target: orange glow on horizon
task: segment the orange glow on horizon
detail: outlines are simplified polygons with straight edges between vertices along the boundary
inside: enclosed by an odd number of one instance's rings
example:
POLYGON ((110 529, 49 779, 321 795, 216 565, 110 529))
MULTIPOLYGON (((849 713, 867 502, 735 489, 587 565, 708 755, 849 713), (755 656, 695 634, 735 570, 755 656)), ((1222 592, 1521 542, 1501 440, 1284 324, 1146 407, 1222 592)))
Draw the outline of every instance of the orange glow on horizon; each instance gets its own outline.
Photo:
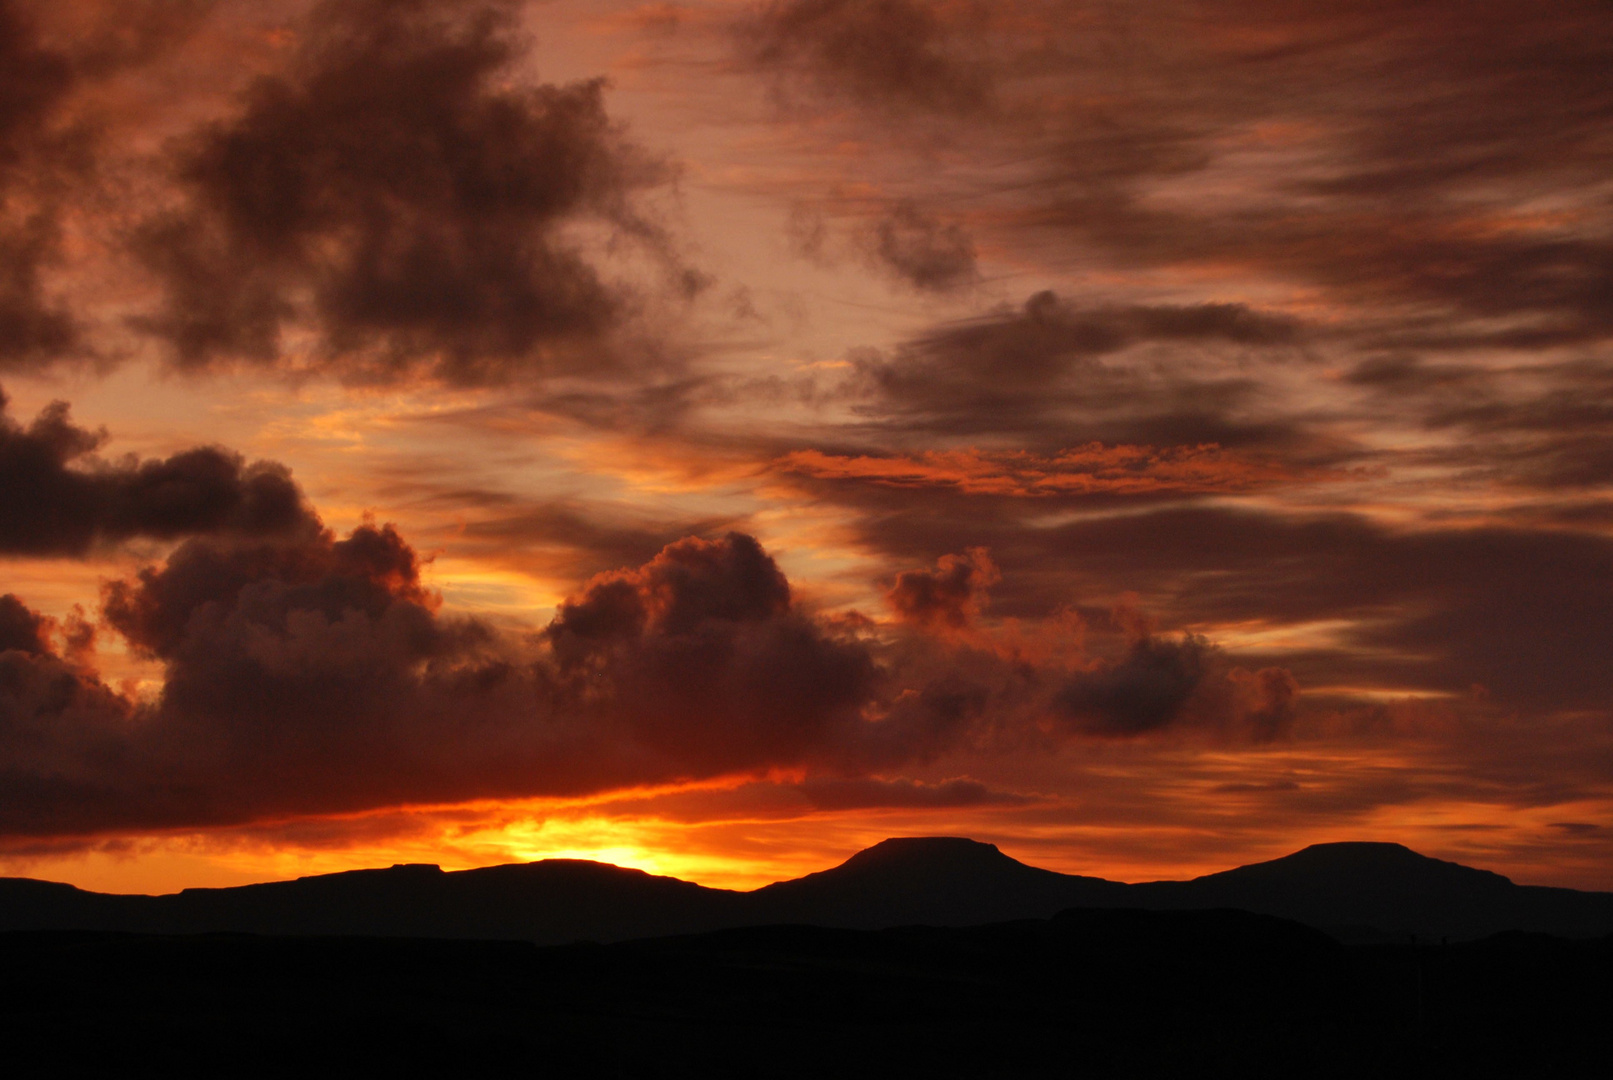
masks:
MULTIPOLYGON (((1425 802, 1413 808, 1379 811, 1349 823, 1311 825, 1275 839, 1260 829, 1205 823, 1038 825, 1034 813, 999 807, 941 812, 886 809, 779 816, 738 813, 688 820, 653 813, 621 814, 598 800, 405 808, 380 814, 287 823, 277 829, 164 836, 107 842, 71 853, 3 856, 0 867, 7 875, 62 881, 96 892, 164 893, 191 887, 221 887, 409 863, 433 863, 448 871, 552 859, 592 860, 725 889, 745 890, 831 868, 864 848, 895 836, 953 835, 994 843, 1010 857, 1048 870, 1129 882, 1185 879, 1286 855, 1310 844, 1352 840, 1396 842, 1428 855, 1506 874, 1518 883, 1613 889, 1613 878, 1592 844, 1576 854, 1572 833, 1561 820, 1604 821, 1613 809, 1613 797, 1569 807, 1519 809, 1458 800, 1425 802), (326 839, 308 838, 324 828, 326 839)), ((660 797, 735 790, 706 786, 658 789, 619 801, 653 808, 660 797)), ((1263 795, 1254 791, 1217 796, 1233 812, 1256 809, 1263 795)), ((1197 790, 1183 789, 1180 799, 1203 797, 1197 790)))

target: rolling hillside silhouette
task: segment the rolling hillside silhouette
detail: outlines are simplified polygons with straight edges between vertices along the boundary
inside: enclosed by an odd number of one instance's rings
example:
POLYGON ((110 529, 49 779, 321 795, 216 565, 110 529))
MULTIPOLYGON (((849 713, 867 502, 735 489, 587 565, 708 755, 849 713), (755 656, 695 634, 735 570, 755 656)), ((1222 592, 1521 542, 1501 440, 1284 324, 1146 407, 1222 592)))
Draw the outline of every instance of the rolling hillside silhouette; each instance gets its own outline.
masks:
POLYGON ((995 846, 960 838, 889 839, 828 870, 746 892, 722 890, 599 863, 564 859, 452 872, 429 865, 405 865, 233 888, 188 890, 165 896, 112 896, 30 879, 0 879, 0 930, 76 930, 166 934, 227 932, 290 935, 345 935, 522 940, 539 944, 621 941, 762 925, 797 924, 869 930, 909 925, 958 927, 1052 916, 1071 908, 1176 910, 1235 909, 1293 920, 1349 940, 1474 939, 1509 930, 1585 938, 1613 933, 1613 894, 1515 885, 1501 875, 1429 858, 1396 844, 1344 843, 1315 845, 1283 858, 1186 881, 1131 885, 1034 868, 1002 854, 995 846))

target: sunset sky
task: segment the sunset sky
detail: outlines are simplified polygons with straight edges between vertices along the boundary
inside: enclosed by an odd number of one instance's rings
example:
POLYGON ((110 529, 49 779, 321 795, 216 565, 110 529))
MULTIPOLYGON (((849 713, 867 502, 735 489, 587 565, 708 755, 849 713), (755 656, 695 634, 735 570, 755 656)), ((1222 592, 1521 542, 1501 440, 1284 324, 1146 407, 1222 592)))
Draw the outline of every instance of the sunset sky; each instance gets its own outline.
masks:
POLYGON ((1613 4, 1602 0, 737 0, 0 0, 0 872, 142 893, 415 861, 459 868, 556 856, 592 858, 744 889, 826 867, 889 835, 970 835, 1034 865, 1125 880, 1194 876, 1337 839, 1386 840, 1535 883, 1613 890, 1613 4))

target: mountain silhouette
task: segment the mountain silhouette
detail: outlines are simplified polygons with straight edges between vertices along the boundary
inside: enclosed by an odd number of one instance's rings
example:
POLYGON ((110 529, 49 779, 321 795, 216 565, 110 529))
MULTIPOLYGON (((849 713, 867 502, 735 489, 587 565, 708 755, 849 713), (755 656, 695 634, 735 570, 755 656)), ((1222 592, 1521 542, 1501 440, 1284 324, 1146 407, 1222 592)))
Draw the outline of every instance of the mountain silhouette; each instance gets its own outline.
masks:
POLYGON ((1471 939, 1509 930, 1535 931, 1571 937, 1594 937, 1613 932, 1613 894, 1517 885, 1502 875, 1424 856, 1395 843, 1344 842, 1314 845, 1288 856, 1182 882, 1156 882, 1131 886, 1127 893, 1136 906, 1157 909, 1233 908, 1283 917, 1350 936, 1368 928, 1385 934, 1471 939))
POLYGON ((1190 880, 1129 884, 1059 873, 1022 864, 990 845, 958 837, 888 839, 825 871, 747 892, 713 889, 681 880, 589 861, 560 859, 451 872, 429 865, 403 865, 231 888, 191 889, 165 896, 109 895, 28 879, 0 879, 0 930, 85 930, 167 934, 225 932, 523 940, 540 944, 621 941, 753 926, 797 924, 856 929, 920 925, 957 927, 1048 917, 1066 909, 1239 910, 1293 920, 1346 940, 1474 939, 1510 930, 1589 938, 1613 933, 1613 894, 1515 885, 1501 875, 1423 856, 1395 843, 1319 844, 1285 857, 1190 880))
POLYGON ((1126 885, 1095 878, 1068 875, 1029 866, 1005 855, 994 845, 955 837, 891 838, 858 853, 835 868, 763 887, 751 894, 763 921, 870 929, 906 925, 963 926, 1028 918, 1045 918, 1069 907, 1126 907, 1126 885))
POLYGON ((428 864, 399 865, 229 888, 194 888, 163 896, 130 896, 90 893, 62 884, 0 878, 0 929, 111 930, 143 933, 245 932, 262 934, 391 936, 523 940, 545 944, 691 933, 749 922, 742 907, 744 895, 626 868, 583 860, 558 859, 449 872, 428 864))

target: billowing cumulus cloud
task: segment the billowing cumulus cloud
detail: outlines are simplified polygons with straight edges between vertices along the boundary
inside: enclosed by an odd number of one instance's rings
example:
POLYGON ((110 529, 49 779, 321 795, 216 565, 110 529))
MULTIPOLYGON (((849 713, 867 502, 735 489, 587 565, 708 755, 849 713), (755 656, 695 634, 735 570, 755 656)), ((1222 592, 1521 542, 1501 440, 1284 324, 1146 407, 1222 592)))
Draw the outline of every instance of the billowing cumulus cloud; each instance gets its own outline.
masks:
POLYGON ((12 834, 214 824, 405 802, 582 791, 805 762, 848 734, 872 692, 873 665, 866 651, 792 610, 787 582, 750 537, 681 541, 636 571, 599 578, 555 617, 538 652, 522 651, 474 621, 442 618, 420 584, 417 555, 391 527, 363 526, 343 540, 328 533, 269 541, 191 540, 160 566, 108 588, 104 617, 138 651, 164 664, 163 690, 156 702, 128 702, 44 651, 37 618, 9 601, 4 609, 12 674, 2 727, 30 750, 6 763, 15 780, 3 829, 12 834))
POLYGON ((1099 663, 1068 678, 1055 695, 1056 709, 1063 719, 1090 733, 1108 736, 1136 736, 1185 721, 1267 742, 1288 732, 1296 718, 1299 687, 1291 672, 1275 667, 1252 672, 1228 664, 1204 638, 1189 634, 1176 640, 1145 633, 1135 638, 1120 658, 1099 663))
POLYGON ((73 425, 66 404, 57 401, 24 427, 5 414, 6 397, 0 391, 0 486, 5 492, 5 513, 0 518, 0 554, 82 555, 95 546, 140 537, 165 540, 209 532, 254 535, 288 534, 315 528, 315 517, 285 467, 269 462, 246 463, 238 454, 216 447, 195 448, 164 459, 107 461, 94 456, 106 435, 73 425))
MULTIPOLYGON (((5 836, 50 836, 76 833, 86 822, 114 826, 124 816, 117 797, 109 794, 104 781, 129 761, 126 726, 136 714, 135 705, 87 671, 59 655, 49 642, 48 621, 10 595, 0 596, 0 823, 5 836)), ((136 787, 152 784, 154 777, 127 778, 136 787)))
MULTIPOLYGON (((983 552, 943 561, 937 572, 899 578, 893 595, 920 637, 870 638, 867 623, 802 610, 775 561, 747 534, 679 540, 638 568, 594 577, 537 636, 522 641, 474 620, 445 616, 421 582, 419 556, 393 528, 365 524, 343 539, 323 528, 280 537, 211 536, 188 539, 161 564, 106 587, 105 624, 164 671, 160 695, 138 701, 106 688, 90 670, 53 652, 46 621, 10 596, 0 601, 4 672, 0 730, 9 795, 0 805, 0 833, 34 837, 221 825, 412 803, 600 792, 622 787, 793 769, 810 773, 800 792, 815 805, 971 805, 998 798, 970 781, 935 786, 867 777, 963 745, 1016 744, 1033 734, 1039 716, 1075 702, 1063 668, 1035 671, 976 644, 949 645, 929 633, 969 617, 992 570, 983 552)), ((1156 704, 1126 663, 1086 675, 1097 711, 1140 733, 1175 721, 1176 699, 1156 704)))
POLYGON ((546 633, 556 658, 558 676, 569 685, 599 684, 610 696, 610 710, 632 726, 637 739, 658 753, 708 772, 800 759, 827 743, 846 740, 871 699, 875 683, 874 663, 865 648, 852 641, 838 639, 792 606, 789 585, 775 563, 750 536, 731 534, 719 541, 685 540, 672 545, 638 570, 597 577, 580 597, 565 603, 546 633))
POLYGON ((935 571, 914 570, 900 573, 885 596, 900 620, 917 626, 962 630, 970 627, 985 602, 986 590, 1000 579, 1000 574, 985 548, 973 548, 961 555, 952 554, 941 557, 935 571))
POLYGON ((42 655, 50 652, 46 619, 27 607, 15 595, 7 594, 0 597, 0 652, 16 651, 32 655, 42 655))
POLYGON ((577 348, 590 345, 586 369, 597 370, 605 341, 630 303, 564 232, 579 222, 595 221, 664 254, 665 238, 632 204, 633 192, 667 180, 666 169, 629 145, 605 112, 600 82, 523 86, 514 68, 523 48, 511 24, 517 5, 497 0, 327 0, 302 24, 289 70, 257 80, 234 115, 195 132, 175 151, 172 165, 185 198, 178 209, 148 220, 137 243, 139 254, 164 285, 165 300, 139 324, 165 342, 179 366, 194 368, 235 361, 331 371, 350 379, 389 379, 416 370, 456 383, 496 382, 521 374, 580 370, 577 348))
POLYGON ((1075 676, 1059 693, 1058 702, 1064 712, 1100 732, 1114 734, 1135 734, 1163 727, 1175 718, 1205 676, 1207 646, 1201 639, 1188 637, 1176 642, 1147 636, 1135 642, 1121 660, 1075 676))

